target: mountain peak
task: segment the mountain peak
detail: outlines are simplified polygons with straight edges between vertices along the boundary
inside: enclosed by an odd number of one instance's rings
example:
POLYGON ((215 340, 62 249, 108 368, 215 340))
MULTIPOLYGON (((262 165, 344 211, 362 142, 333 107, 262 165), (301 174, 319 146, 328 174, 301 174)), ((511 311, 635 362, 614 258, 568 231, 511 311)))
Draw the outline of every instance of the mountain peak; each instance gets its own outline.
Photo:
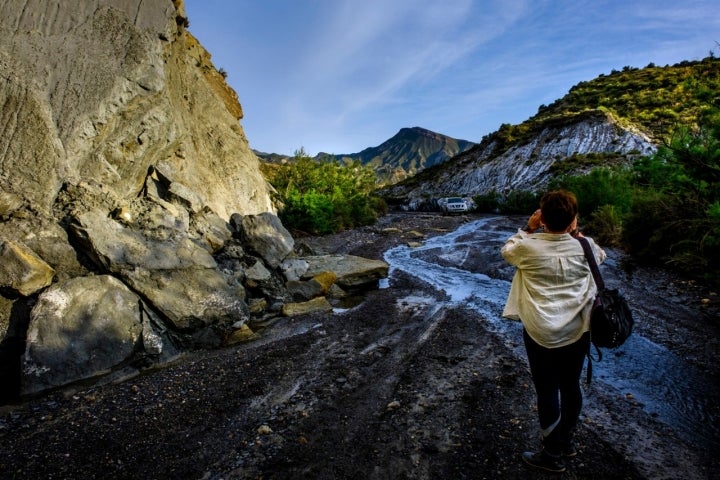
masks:
POLYGON ((464 140, 457 139, 416 126, 412 127, 401 128, 398 133, 378 146, 367 148, 360 152, 351 154, 331 155, 331 157, 340 160, 354 160, 370 166, 377 172, 379 183, 388 184, 393 184, 417 173, 431 166, 439 164, 472 147, 474 143, 464 140))

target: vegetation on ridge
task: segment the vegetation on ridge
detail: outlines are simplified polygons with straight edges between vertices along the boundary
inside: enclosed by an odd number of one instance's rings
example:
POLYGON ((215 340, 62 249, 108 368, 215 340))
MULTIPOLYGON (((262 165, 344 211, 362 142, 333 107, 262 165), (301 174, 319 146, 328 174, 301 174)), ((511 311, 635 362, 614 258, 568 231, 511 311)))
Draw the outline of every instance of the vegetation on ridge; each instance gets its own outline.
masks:
MULTIPOLYGON (((581 221, 586 231, 603 245, 624 247, 638 263, 672 267, 687 274, 720 284, 720 60, 711 56, 701 61, 681 63, 671 67, 656 67, 652 65, 640 70, 631 68, 576 85, 567 95, 548 106, 541 106, 537 115, 517 126, 504 125, 487 140, 497 141, 501 151, 528 140, 551 123, 574 121, 578 116, 603 111, 609 113, 622 124, 636 127, 651 136, 661 147, 655 155, 636 158, 630 165, 622 155, 610 153, 577 154, 557 161, 550 170, 555 177, 548 188, 565 188, 577 194, 579 200, 581 221), (571 173, 579 166, 592 169, 587 174, 578 176, 571 173)), ((498 210, 510 214, 523 214, 536 208, 540 192, 516 191, 502 197, 494 192, 475 197, 476 204, 486 211, 498 210)))
MULTIPOLYGON (((554 186, 569 188, 577 194, 588 229, 603 244, 624 246, 636 261, 646 264, 668 265, 688 274, 720 284, 720 90, 716 82, 710 100, 699 108, 697 117, 688 125, 678 125, 656 154, 636 160, 632 167, 600 167, 583 176, 559 178, 554 186)), ((700 90, 707 92, 706 85, 698 86, 700 90)))
POLYGON ((678 124, 693 125, 699 117, 705 113, 710 102, 720 89, 720 59, 711 56, 699 61, 685 61, 672 66, 658 67, 652 64, 642 69, 627 67, 607 75, 601 75, 592 80, 581 82, 571 88, 568 94, 547 106, 541 104, 536 115, 518 125, 503 124, 491 137, 497 142, 500 153, 511 146, 528 140, 552 122, 568 121, 579 115, 594 111, 608 112, 622 124, 634 125, 659 143, 667 138, 678 124))

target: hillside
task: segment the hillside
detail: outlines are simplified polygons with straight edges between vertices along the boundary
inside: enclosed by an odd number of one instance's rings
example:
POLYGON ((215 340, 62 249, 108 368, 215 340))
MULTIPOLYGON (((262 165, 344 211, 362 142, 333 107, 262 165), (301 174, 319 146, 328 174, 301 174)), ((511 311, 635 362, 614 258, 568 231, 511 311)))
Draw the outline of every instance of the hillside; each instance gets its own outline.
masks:
POLYGON ((548 106, 541 105, 536 115, 517 125, 502 124, 496 132, 484 137, 480 144, 444 163, 385 190, 386 196, 409 199, 415 199, 456 194, 469 195, 483 194, 493 190, 500 192, 520 189, 535 190, 543 187, 552 176, 562 173, 583 172, 595 165, 630 162, 633 158, 653 152, 678 124, 693 124, 720 92, 720 60, 710 57, 703 60, 662 67, 650 65, 642 69, 626 68, 574 86, 565 96, 548 106))
MULTIPOLYGON (((338 154, 320 153, 313 158, 324 162, 329 159, 342 162, 349 162, 358 161, 363 165, 372 167, 378 177, 378 182, 383 185, 393 184, 410 177, 427 168, 440 164, 472 147, 474 143, 464 140, 454 138, 419 127, 403 128, 395 135, 378 146, 367 148, 358 153, 338 154)), ((290 160, 287 156, 271 153, 267 153, 255 151, 256 155, 266 164, 280 164, 290 160)))
POLYGON ((358 153, 350 154, 333 155, 321 153, 318 157, 325 157, 329 156, 340 161, 360 161, 362 165, 371 166, 377 173, 379 182, 383 184, 393 184, 410 177, 427 168, 440 164, 472 147, 474 143, 468 141, 453 138, 418 127, 403 128, 394 136, 378 146, 367 148, 358 153))

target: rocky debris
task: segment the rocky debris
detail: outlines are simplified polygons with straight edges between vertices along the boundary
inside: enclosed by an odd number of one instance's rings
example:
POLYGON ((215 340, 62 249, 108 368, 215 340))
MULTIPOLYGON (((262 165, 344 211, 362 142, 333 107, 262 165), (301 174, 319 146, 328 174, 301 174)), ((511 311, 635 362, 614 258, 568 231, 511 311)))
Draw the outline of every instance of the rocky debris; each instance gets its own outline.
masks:
MULTIPOLYGON (((191 240, 186 232, 178 229, 159 239, 147 236, 141 231, 131 229, 110 218, 101 211, 93 210, 78 216, 71 227, 75 235, 102 269, 117 275, 164 315, 176 329, 194 334, 198 330, 211 325, 223 327, 247 320, 249 314, 247 306, 244 302, 244 292, 236 286, 230 285, 218 269, 215 260, 207 250, 191 240)), ((204 334, 194 340, 202 339, 201 343, 217 346, 221 341, 221 336, 204 334)))
MULTIPOLYGON (((0 302, 0 384, 12 377, 13 393, 2 395, 2 401, 17 394, 28 325, 33 339, 27 341, 29 360, 23 363, 24 392, 37 392, 129 366, 140 368, 163 362, 188 349, 220 346, 254 337, 246 324, 252 315, 259 319, 280 315, 283 304, 293 302, 286 281, 314 282, 304 277, 308 264, 294 252, 294 240, 275 214, 268 185, 239 123, 243 114, 236 95, 212 63, 208 53, 186 29, 188 24, 182 0, 110 0, 99 2, 72 0, 55 3, 10 0, 0 3, 0 98, 4 110, 0 123, 0 302), (86 323, 65 330, 67 342, 97 342, 97 350, 115 349, 116 355, 78 357, 70 347, 58 344, 59 332, 52 332, 50 312, 29 313, 45 294, 85 306, 86 323), (84 296, 111 305, 101 294, 110 278, 124 286, 109 290, 118 295, 117 315, 130 322, 120 349, 115 331, 107 330, 107 345, 102 344, 106 305, 86 306, 84 296), (89 290, 83 295, 77 291, 80 284, 89 290)), ((316 292, 305 292, 303 300, 312 300, 340 287, 324 284, 316 292)))
POLYGON ((10 295, 17 295, 28 296, 51 284, 55 273, 54 269, 45 262, 25 245, 0 238, 0 291, 8 291, 10 295))
MULTIPOLYGON (((268 212, 258 215, 234 215, 231 222, 226 222, 206 206, 191 209, 170 192, 170 175, 150 169, 142 195, 128 203, 103 186, 88 182, 65 186, 61 191, 57 211, 69 233, 66 239, 83 268, 75 268, 51 287, 54 296, 81 302, 75 291, 79 282, 89 288, 98 279, 109 275, 138 297, 126 315, 138 315, 138 304, 143 312, 140 337, 129 352, 118 349, 116 357, 84 357, 86 371, 74 366, 61 375, 58 368, 41 365, 52 357, 47 353, 22 363, 23 393, 34 393, 67 383, 91 378, 128 365, 144 366, 161 363, 183 350, 228 345, 259 338, 247 323, 252 316, 263 321, 278 315, 300 315, 332 309, 326 297, 338 298, 345 294, 341 286, 363 287, 376 285, 378 276, 387 275, 387 264, 351 256, 336 256, 323 260, 323 256, 299 257, 293 250, 294 241, 275 215, 268 212), (317 274, 307 276, 311 263, 317 274), (37 380, 39 370, 46 373, 37 380)), ((58 346, 54 336, 38 335, 33 339, 32 348, 39 352, 55 351, 55 362, 73 362, 66 357, 77 355, 70 349, 58 346)), ((18 317, 11 300, 2 310, 4 329, 13 321, 20 324, 31 322, 18 317)), ((47 279, 43 284, 24 291, 28 295, 37 295, 51 283, 47 279)), ((24 341, 24 335, 13 329, 12 348, 24 341)), ((89 321, 102 321, 100 310, 88 310, 89 321)), ((94 332, 93 341, 102 342, 99 334, 94 332)), ((191 190, 184 190, 184 196, 194 197, 191 190)), ((27 227, 38 222, 24 223, 27 227)))

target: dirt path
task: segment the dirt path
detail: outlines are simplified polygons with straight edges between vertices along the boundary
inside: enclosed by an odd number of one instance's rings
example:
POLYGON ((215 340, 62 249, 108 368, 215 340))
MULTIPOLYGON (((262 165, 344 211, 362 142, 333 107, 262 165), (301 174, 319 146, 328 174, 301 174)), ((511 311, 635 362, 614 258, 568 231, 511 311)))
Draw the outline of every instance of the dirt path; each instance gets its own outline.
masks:
MULTIPOLYGON (((369 479, 475 479, 546 478, 523 467, 518 454, 539 444, 529 373, 515 341, 490 332, 480 314, 463 306, 441 307, 444 294, 411 275, 396 271, 387 288, 370 292, 361 305, 341 313, 282 319, 267 329, 259 341, 233 348, 190 355, 170 367, 108 385, 69 389, 0 411, 0 478, 42 478, 369 479)), ((586 393, 586 408, 578 434, 579 455, 561 479, 718 478, 718 462, 710 453, 686 446, 670 430, 644 413, 634 399, 609 395, 595 384, 586 393)), ((389 215, 376 226, 304 242, 316 251, 352 253, 378 259, 391 246, 451 231, 468 218, 427 215, 389 215)), ((705 364, 705 355, 697 355, 693 362, 705 364)), ((708 337, 703 336, 687 334, 692 342, 708 337)), ((663 332, 663 328, 644 326, 643 330, 663 332)), ((706 365, 714 376, 718 368, 706 365)), ((697 331, 685 324, 684 331, 697 331)))

